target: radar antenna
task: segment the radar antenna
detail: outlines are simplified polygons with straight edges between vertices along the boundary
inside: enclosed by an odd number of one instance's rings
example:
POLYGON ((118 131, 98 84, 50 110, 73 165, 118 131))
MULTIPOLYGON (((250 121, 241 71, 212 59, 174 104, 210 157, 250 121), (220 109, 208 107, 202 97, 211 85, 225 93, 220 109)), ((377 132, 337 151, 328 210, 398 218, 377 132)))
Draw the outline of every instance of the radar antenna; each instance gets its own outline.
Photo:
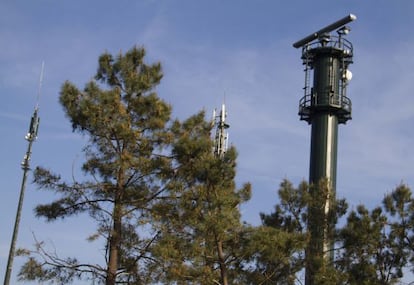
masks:
POLYGON ((298 48, 302 47, 303 46, 316 39, 325 33, 328 33, 334 30, 343 26, 352 21, 356 20, 356 16, 352 14, 349 14, 349 15, 315 32, 302 39, 298 41, 293 44, 293 47, 298 48))

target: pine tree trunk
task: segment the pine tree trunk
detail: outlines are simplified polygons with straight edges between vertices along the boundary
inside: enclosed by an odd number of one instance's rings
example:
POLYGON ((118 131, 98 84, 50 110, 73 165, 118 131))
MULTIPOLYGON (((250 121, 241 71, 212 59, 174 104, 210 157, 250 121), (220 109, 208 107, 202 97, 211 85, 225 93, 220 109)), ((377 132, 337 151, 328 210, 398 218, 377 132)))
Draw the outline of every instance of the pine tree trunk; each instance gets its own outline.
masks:
MULTIPOLYGON (((124 191, 123 187, 124 181, 124 168, 121 166, 118 170, 117 178, 117 182, 115 195, 114 202, 114 206, 112 218, 113 218, 113 228, 111 234, 109 248, 108 268, 107 270, 106 285, 115 285, 116 283, 117 272, 120 266, 119 262, 119 250, 121 245, 122 239, 122 223, 123 195, 124 191)), ((122 157, 122 154, 119 156, 122 157)))
POLYGON ((227 267, 225 263, 225 257, 223 249, 223 244, 221 240, 218 240, 217 243, 217 247, 219 262, 220 266, 221 280, 221 284, 224 285, 228 285, 227 267))
POLYGON ((109 244, 109 256, 106 281, 106 285, 115 285, 116 281, 117 271, 119 266, 119 262, 118 258, 119 254, 119 248, 121 240, 121 231, 122 227, 121 220, 121 207, 116 201, 115 203, 113 215, 113 228, 110 239, 109 244))

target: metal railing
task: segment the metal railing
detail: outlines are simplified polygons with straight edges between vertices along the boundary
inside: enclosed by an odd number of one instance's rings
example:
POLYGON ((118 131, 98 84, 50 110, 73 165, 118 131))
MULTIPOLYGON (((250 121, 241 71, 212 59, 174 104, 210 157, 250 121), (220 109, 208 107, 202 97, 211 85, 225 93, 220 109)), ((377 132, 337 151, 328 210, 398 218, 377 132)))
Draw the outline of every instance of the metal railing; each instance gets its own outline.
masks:
POLYGON ((317 48, 325 47, 329 47, 339 49, 337 50, 342 50, 343 52, 344 57, 351 58, 353 57, 353 47, 352 43, 343 37, 340 36, 330 35, 326 37, 326 41, 322 40, 312 42, 307 44, 302 47, 302 59, 310 60, 312 59, 312 55, 311 51, 317 48))
POLYGON ((312 93, 304 96, 300 99, 299 104, 300 109, 315 107, 327 107, 332 106, 330 107, 340 108, 351 111, 351 107, 352 105, 351 100, 347 97, 343 95, 341 96, 338 94, 323 94, 318 99, 318 95, 314 93, 312 93))
POLYGON ((342 95, 331 93, 324 93, 319 96, 315 93, 311 92, 310 94, 307 94, 300 99, 299 104, 299 114, 302 120, 309 121, 314 110, 317 109, 326 109, 331 111, 337 114, 340 122, 345 122, 351 117, 352 103, 350 99, 344 95, 342 95))

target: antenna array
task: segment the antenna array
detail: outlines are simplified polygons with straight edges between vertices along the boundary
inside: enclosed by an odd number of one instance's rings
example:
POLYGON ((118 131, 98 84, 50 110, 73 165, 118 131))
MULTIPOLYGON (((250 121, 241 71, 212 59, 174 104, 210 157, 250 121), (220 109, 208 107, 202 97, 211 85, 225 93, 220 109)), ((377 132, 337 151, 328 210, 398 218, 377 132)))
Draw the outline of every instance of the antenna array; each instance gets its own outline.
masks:
POLYGON ((227 131, 228 127, 230 126, 226 123, 227 113, 225 108, 225 104, 222 104, 222 107, 219 115, 216 114, 216 110, 213 111, 213 124, 216 129, 216 131, 214 141, 214 148, 213 150, 214 154, 218 157, 222 157, 226 152, 228 147, 228 141, 229 135, 227 131))

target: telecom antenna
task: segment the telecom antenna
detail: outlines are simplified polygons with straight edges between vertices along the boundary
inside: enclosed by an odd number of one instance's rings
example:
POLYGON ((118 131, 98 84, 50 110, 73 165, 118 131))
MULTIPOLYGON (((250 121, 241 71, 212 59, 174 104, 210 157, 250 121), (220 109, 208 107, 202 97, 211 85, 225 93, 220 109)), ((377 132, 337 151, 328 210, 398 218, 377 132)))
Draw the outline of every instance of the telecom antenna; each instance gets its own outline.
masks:
POLYGON ((311 140, 309 180, 311 185, 317 186, 321 181, 326 181, 329 193, 321 193, 322 189, 315 189, 311 194, 316 201, 322 197, 327 197, 322 207, 308 207, 308 228, 310 232, 310 240, 306 255, 307 261, 305 279, 305 285, 315 285, 315 272, 319 269, 313 259, 319 259, 327 263, 333 260, 333 240, 334 226, 329 220, 329 216, 336 193, 337 148, 338 124, 344 124, 351 119, 351 101, 346 95, 346 87, 353 74, 347 68, 353 61, 353 45, 343 37, 351 30, 345 25, 357 19, 354 14, 349 15, 325 27, 294 43, 293 47, 302 49, 302 57, 305 74, 304 94, 299 103, 299 113, 300 119, 305 121, 312 126, 311 140), (313 76, 313 87, 309 85, 313 76), (336 36, 330 33, 336 30, 336 36))
POLYGON ((214 142, 214 147, 213 151, 216 156, 219 157, 224 157, 222 156, 226 153, 228 146, 228 141, 229 135, 227 131, 229 127, 229 126, 226 122, 227 114, 225 106, 223 102, 219 115, 216 114, 216 110, 213 111, 213 124, 216 129, 215 137, 214 142))
POLYGON ((32 144, 37 138, 38 131, 40 120, 38 115, 40 94, 42 85, 44 68, 44 61, 42 64, 39 83, 39 87, 36 102, 33 115, 32 115, 28 132, 25 137, 28 142, 28 147, 25 155, 21 165, 23 172, 23 176, 21 185, 20 194, 16 215, 15 222, 9 254, 4 282, 4 285, 9 285, 13 264, 15 253, 15 249, 18 233, 24 197, 26 182, 28 173, 30 169, 30 161, 32 149, 32 144))

